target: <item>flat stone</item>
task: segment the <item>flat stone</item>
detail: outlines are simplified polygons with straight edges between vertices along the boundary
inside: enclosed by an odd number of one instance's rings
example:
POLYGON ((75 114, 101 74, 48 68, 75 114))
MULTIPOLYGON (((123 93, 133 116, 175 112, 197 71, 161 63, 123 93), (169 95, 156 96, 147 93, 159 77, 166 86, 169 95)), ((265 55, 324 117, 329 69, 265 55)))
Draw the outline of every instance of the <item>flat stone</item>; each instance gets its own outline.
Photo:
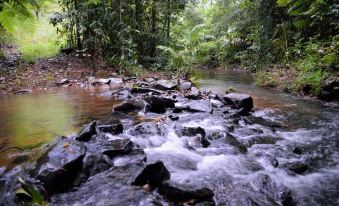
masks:
POLYGON ((109 81, 110 79, 110 84, 122 84, 123 83, 123 79, 121 78, 108 78, 109 81))
POLYGON ((153 88, 161 90, 171 90, 178 86, 178 83, 176 81, 172 80, 159 80, 157 81, 153 84, 153 88))
POLYGON ((247 94, 239 93, 230 93, 223 96, 223 97, 226 103, 230 104, 233 106, 234 106, 238 109, 243 108, 248 111, 250 111, 253 107, 253 100, 251 96, 247 94))
POLYGON ((64 78, 60 80, 59 83, 56 83, 61 86, 62 85, 70 83, 69 79, 65 78, 64 78))
POLYGON ((187 103, 175 103, 175 107, 178 109, 185 110, 193 112, 202 112, 211 113, 213 109, 212 106, 211 102, 210 102, 206 100, 193 100, 187 103))

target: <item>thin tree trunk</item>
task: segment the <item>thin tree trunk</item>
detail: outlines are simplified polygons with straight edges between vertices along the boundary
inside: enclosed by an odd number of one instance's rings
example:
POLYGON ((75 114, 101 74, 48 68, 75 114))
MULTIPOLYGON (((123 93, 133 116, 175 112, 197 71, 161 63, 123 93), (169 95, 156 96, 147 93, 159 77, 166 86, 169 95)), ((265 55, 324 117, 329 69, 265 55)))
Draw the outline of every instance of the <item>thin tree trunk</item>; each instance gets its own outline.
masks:
POLYGON ((75 19, 76 33, 76 37, 77 47, 79 50, 82 49, 82 45, 80 33, 80 29, 78 15, 79 9, 78 4, 78 0, 74 0, 74 9, 76 13, 75 15, 75 19))
POLYGON ((153 58, 156 56, 156 37, 157 32, 156 21, 157 21, 156 17, 157 15, 156 0, 153 0, 152 5, 151 16, 151 35, 150 52, 150 57, 153 58))
POLYGON ((167 38, 169 42, 170 39, 170 35, 171 19, 171 0, 167 0, 167 38))

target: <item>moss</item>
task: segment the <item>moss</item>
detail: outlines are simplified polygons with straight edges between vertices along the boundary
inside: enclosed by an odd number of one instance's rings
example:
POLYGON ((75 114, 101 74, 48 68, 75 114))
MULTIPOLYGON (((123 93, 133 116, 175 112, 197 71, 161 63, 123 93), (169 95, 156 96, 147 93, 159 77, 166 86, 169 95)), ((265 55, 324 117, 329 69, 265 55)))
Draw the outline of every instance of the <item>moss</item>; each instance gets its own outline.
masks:
POLYGON ((256 85, 267 87, 275 87, 279 85, 279 81, 277 77, 274 72, 260 71, 254 75, 255 77, 255 81, 256 85))

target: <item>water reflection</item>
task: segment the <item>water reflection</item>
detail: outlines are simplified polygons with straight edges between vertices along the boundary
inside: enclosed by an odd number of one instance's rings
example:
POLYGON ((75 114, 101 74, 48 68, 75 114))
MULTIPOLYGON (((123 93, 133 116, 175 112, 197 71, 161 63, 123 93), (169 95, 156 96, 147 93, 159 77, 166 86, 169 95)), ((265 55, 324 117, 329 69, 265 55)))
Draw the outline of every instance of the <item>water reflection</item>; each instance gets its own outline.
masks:
MULTIPOLYGON (((112 106, 115 102, 111 97, 102 97, 96 94, 109 90, 109 87, 93 87, 89 89, 84 89, 75 86, 75 87, 56 89, 38 92, 31 94, 19 96, 6 96, 0 97, 0 112, 1 116, 0 137, 0 149, 5 147, 14 146, 26 149, 34 148, 50 141, 58 135, 65 135, 77 131, 83 124, 87 123, 93 119, 107 119, 110 115, 112 106)), ((18 151, 14 150, 9 150, 0 155, 0 166, 6 166, 10 167, 14 166, 12 161, 17 158, 18 151)))

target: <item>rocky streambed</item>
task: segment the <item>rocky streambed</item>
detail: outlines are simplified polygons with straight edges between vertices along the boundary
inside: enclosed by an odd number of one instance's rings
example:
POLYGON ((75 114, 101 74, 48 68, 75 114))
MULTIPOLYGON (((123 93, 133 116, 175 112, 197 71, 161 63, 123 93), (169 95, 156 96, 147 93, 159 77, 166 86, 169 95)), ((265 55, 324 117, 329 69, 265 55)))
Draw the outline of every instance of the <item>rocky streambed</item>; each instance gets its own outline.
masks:
POLYGON ((202 92, 188 81, 182 80, 155 80, 150 78, 143 81, 129 78, 121 88, 100 94, 117 99, 121 102, 113 106, 112 112, 121 114, 119 119, 111 118, 104 121, 92 121, 75 136, 62 137, 52 146, 34 163, 25 167, 19 166, 1 176, 0 183, 0 205, 36 204, 63 205, 295 205, 293 192, 280 181, 267 173, 267 168, 278 168, 292 176, 303 174, 310 170, 310 166, 307 162, 299 161, 303 155, 303 148, 277 144, 282 140, 280 136, 275 134, 280 125, 275 125, 263 118, 253 115, 253 100, 250 95, 239 93, 232 93, 221 95, 211 92, 202 92), (124 121, 124 117, 132 114, 137 114, 143 118, 138 122, 124 121), (291 157, 292 161, 279 162, 282 157, 291 157))

